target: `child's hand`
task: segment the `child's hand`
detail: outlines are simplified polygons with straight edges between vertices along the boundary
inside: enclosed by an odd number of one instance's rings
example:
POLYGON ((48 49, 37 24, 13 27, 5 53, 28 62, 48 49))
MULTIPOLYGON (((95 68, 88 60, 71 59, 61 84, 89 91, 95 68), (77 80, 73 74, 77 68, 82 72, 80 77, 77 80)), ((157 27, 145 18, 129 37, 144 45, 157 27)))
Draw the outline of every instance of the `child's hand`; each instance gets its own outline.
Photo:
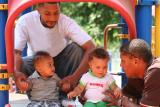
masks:
POLYGON ((122 93, 121 89, 117 87, 114 91, 114 96, 115 94, 116 98, 120 98, 122 95, 122 93))
POLYGON ((68 99, 73 99, 71 98, 76 97, 76 92, 72 91, 67 94, 68 99))

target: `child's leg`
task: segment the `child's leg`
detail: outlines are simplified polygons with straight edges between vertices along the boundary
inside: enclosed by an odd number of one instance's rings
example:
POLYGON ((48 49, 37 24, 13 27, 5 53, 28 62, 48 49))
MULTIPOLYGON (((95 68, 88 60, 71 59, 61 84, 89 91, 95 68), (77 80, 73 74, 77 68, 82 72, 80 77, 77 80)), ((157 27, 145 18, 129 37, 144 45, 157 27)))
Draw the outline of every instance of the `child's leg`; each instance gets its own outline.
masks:
POLYGON ((47 107, 61 107, 60 102, 58 101, 46 101, 46 103, 47 107))
POLYGON ((95 104, 91 102, 85 102, 84 106, 82 107, 96 107, 96 104, 95 104))
POLYGON ((97 103, 96 102, 96 107, 118 107, 116 106, 108 106, 106 105, 110 103, 101 101, 97 103))
POLYGON ((43 107, 44 106, 44 102, 42 101, 43 102, 37 101, 32 101, 26 106, 29 107, 43 107))
POLYGON ((101 101, 97 103, 96 102, 96 107, 109 107, 105 105, 108 103, 101 101))

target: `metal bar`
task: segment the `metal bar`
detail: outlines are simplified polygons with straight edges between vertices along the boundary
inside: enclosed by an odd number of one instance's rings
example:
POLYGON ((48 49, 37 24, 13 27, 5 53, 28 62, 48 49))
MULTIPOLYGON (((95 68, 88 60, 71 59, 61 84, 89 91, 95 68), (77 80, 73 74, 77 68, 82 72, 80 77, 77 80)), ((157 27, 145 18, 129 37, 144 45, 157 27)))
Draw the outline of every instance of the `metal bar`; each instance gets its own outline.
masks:
POLYGON ((113 28, 119 29, 122 28, 117 25, 119 24, 110 24, 106 26, 104 30, 104 48, 107 49, 108 37, 108 31, 113 28))
POLYGON ((9 97, 8 88, 9 90, 8 82, 8 78, 6 78, 7 71, 7 69, 6 71, 7 66, 5 66, 6 62, 6 54, 5 39, 4 40, 5 34, 4 36, 5 27, 6 23, 8 14, 8 3, 7 5, 8 0, 0 0, 0 28, 1 26, 0 31, 0 64, 1 70, 0 68, 0 73, 2 73, 2 77, 5 77, 2 79, 0 79, 0 100, 1 98, 0 103, 0 107, 4 107, 6 103, 7 105, 9 101, 9 97), (5 72, 6 74, 4 74, 5 72))
POLYGON ((159 22, 160 18, 160 4, 158 4, 157 6, 156 4, 155 11, 155 55, 156 57, 160 57, 160 20, 159 22))

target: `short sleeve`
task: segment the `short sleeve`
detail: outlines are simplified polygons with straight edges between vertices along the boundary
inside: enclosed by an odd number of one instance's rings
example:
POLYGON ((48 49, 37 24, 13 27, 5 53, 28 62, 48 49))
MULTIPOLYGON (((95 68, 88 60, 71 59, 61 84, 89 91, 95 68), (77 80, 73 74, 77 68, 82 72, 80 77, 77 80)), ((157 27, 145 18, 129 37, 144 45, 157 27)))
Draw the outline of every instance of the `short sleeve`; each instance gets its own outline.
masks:
POLYGON ((78 24, 72 19, 64 15, 61 15, 61 20, 60 18, 61 22, 60 21, 63 31, 64 33, 65 31, 65 36, 74 42, 75 42, 81 46, 82 45, 86 43, 87 41, 91 40, 91 38, 78 24))
POLYGON ((108 74, 108 82, 109 86, 110 86, 115 84, 115 80, 111 74, 108 74))
POLYGON ((14 48, 20 50, 21 52, 24 48, 27 42, 27 39, 28 35, 27 30, 25 26, 25 22, 24 19, 19 19, 15 27, 14 34, 14 48))
POLYGON ((87 82, 87 75, 85 73, 81 78, 79 84, 85 86, 86 86, 87 82))
POLYGON ((112 90, 112 86, 113 87, 116 85, 115 80, 112 75, 108 73, 106 76, 106 86, 111 90, 112 90))
POLYGON ((147 73, 144 79, 145 79, 144 86, 143 94, 142 95, 141 104, 144 105, 155 106, 159 106, 160 104, 160 84, 158 83, 160 79, 160 68, 156 68, 158 69, 152 69, 149 71, 147 73))

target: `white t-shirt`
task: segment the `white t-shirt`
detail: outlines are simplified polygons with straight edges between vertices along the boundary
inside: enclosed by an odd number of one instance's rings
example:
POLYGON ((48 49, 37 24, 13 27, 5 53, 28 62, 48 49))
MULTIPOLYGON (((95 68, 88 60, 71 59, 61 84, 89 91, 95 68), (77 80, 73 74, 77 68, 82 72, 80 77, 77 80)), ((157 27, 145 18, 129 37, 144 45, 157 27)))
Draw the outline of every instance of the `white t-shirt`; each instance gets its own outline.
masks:
POLYGON ((68 17, 62 14, 61 13, 58 22, 55 26, 54 28, 47 28, 42 25, 40 21, 40 16, 37 10, 32 12, 28 13, 19 18, 19 19, 17 22, 14 33, 15 37, 15 41, 14 43, 15 49, 21 50, 22 52, 27 42, 28 48, 28 55, 33 55, 35 52, 40 51, 46 51, 51 54, 52 57, 56 56, 69 44, 70 40, 77 43, 77 44, 82 45, 88 41, 91 40, 91 37, 77 25, 75 21, 68 17))
POLYGON ((89 103, 90 102, 96 103, 98 102, 105 98, 105 95, 102 93, 104 92, 108 89, 110 89, 109 87, 114 84, 115 84, 115 80, 114 80, 113 76, 107 73, 104 77, 100 78, 97 77, 92 74, 92 72, 86 72, 88 73, 84 74, 80 80, 80 84, 84 85, 85 87, 86 92, 85 93, 85 97, 89 103))

